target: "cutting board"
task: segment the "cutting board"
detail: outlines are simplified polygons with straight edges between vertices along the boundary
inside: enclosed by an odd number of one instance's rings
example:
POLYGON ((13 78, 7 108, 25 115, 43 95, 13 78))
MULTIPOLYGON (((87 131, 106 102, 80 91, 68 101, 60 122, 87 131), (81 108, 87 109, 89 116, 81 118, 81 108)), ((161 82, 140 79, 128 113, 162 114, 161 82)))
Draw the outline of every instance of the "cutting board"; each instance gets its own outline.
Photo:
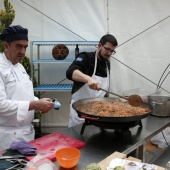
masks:
MULTIPOLYGON (((84 147, 86 143, 79 140, 72 137, 71 137, 59 132, 55 132, 55 133, 50 134, 34 140, 29 142, 31 145, 37 148, 37 155, 38 153, 42 155, 43 155, 43 157, 52 160, 50 161, 54 161, 56 160, 55 153, 58 149, 65 147, 73 147, 79 149, 84 147)), ((30 156, 26 157, 27 160, 31 160, 33 157, 34 156, 30 156)))

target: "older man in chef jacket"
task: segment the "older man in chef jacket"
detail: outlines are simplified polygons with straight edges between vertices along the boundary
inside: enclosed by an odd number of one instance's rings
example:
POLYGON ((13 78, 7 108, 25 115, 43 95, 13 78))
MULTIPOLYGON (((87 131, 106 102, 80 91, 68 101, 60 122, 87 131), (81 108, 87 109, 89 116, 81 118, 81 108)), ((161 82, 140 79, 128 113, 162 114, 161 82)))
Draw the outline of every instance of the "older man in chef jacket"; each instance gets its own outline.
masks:
POLYGON ((25 57, 25 53, 28 45, 28 30, 18 25, 8 27, 0 34, 0 38, 3 42, 4 46, 4 52, 1 54, 0 52, 0 136, 10 136, 9 141, 4 141, 1 137, 0 146, 5 145, 4 142, 6 142, 6 146, 7 145, 14 141, 30 141, 34 139, 35 133, 32 124, 34 117, 34 110, 38 110, 44 113, 48 112, 52 108, 54 107, 54 103, 48 98, 39 99, 34 96, 33 85, 31 80, 23 66, 19 62, 25 57))

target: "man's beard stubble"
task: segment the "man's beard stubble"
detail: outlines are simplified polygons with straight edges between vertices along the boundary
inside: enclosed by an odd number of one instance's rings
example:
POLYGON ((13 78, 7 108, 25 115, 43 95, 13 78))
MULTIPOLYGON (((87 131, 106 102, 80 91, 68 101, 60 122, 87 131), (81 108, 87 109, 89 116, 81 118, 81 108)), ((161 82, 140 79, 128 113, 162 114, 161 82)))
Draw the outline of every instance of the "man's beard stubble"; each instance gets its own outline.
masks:
POLYGON ((99 59, 102 61, 106 61, 108 60, 104 58, 101 54, 101 49, 98 54, 99 55, 99 59))

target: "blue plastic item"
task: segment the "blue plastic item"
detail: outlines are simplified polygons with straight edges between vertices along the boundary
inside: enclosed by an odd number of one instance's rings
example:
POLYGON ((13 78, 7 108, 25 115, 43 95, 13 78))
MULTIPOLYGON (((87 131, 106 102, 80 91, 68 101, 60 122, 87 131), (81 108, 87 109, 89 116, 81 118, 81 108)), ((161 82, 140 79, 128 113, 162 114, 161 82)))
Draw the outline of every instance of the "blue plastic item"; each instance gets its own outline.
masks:
POLYGON ((54 105, 54 109, 59 110, 59 109, 61 106, 61 105, 57 99, 55 99, 57 98, 53 99, 54 105))

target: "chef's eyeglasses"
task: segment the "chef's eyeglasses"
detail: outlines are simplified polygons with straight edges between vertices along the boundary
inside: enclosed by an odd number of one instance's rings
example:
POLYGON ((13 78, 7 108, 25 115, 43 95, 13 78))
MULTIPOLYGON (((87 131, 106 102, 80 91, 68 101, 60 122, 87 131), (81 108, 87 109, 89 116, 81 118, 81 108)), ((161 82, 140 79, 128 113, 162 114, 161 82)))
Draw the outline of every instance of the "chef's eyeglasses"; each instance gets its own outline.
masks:
POLYGON ((103 45, 102 45, 106 51, 107 52, 112 52, 110 53, 114 54, 117 52, 115 50, 111 50, 111 49, 106 47, 103 45))

